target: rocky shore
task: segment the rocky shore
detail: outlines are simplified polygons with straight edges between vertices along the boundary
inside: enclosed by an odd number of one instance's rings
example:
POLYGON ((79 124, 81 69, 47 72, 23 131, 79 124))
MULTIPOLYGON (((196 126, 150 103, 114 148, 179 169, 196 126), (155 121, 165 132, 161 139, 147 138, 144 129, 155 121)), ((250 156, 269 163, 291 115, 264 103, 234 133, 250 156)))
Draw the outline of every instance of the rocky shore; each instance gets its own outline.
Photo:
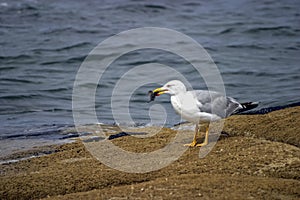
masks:
MULTIPOLYGON (((30 158, 14 162, 1 163, 0 168, 0 199, 138 199, 300 199, 300 107, 293 107, 261 115, 236 115, 227 119, 223 130, 225 134, 221 136, 211 152, 205 158, 199 159, 199 148, 189 148, 179 159, 168 166, 156 171, 145 173, 131 173, 121 172, 110 168, 95 159, 80 141, 62 145, 41 147, 13 155, 6 159, 30 158), (42 156, 29 158, 33 155, 39 155, 40 152, 52 152, 42 156)), ((174 136, 176 131, 164 127, 159 133, 151 137, 143 139, 130 136, 113 138, 113 143, 129 151, 138 152, 146 152, 161 148, 169 142, 174 136)), ((148 126, 146 131, 152 129, 148 126)))

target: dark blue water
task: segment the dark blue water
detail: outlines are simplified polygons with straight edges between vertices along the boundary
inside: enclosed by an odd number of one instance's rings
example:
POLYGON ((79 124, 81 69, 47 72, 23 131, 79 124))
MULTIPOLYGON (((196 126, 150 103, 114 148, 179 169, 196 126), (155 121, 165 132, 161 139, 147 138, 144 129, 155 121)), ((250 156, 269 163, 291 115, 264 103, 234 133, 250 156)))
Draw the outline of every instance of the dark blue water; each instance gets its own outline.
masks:
MULTIPOLYGON (((296 0, 280 1, 276 0, 254 1, 237 0, 231 1, 214 0, 210 1, 123 1, 119 0, 111 1, 99 1, 95 0, 77 1, 0 0, 0 124, 0 138, 7 138, 12 135, 23 135, 46 131, 45 134, 73 124, 72 111, 72 90, 77 70, 84 59, 97 44, 110 36, 129 29, 148 26, 170 28, 181 32, 191 37, 202 45, 210 54, 220 70, 225 84, 227 95, 234 97, 241 101, 261 101, 260 108, 285 105, 299 102, 300 80, 300 1, 296 0)), ((110 124, 114 123, 111 113, 110 104, 110 92, 122 74, 137 65, 144 63, 157 62, 172 66, 183 72, 194 88, 199 89, 205 88, 204 83, 199 82, 190 67, 185 67, 187 63, 171 55, 155 51, 137 51, 123 57, 113 64, 112 73, 108 74, 99 86, 96 105, 99 121, 110 124)), ((146 93, 158 85, 147 85, 138 89, 131 98, 130 109, 133 118, 137 124, 144 124, 149 122, 147 99, 146 93)), ((168 113, 167 126, 177 123, 179 119, 168 103, 168 96, 158 99, 166 109, 168 113)))

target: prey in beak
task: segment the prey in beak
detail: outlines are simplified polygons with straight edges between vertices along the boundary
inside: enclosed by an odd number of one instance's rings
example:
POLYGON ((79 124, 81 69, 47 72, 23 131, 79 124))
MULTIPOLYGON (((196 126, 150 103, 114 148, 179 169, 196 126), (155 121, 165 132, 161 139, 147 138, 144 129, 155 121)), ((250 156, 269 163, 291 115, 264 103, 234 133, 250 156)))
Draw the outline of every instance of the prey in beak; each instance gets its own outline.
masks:
POLYGON ((159 95, 166 93, 164 92, 168 91, 167 89, 160 87, 162 88, 158 88, 153 91, 150 90, 148 93, 148 94, 150 98, 150 101, 149 99, 148 103, 152 101, 154 101, 156 96, 161 96, 159 95))

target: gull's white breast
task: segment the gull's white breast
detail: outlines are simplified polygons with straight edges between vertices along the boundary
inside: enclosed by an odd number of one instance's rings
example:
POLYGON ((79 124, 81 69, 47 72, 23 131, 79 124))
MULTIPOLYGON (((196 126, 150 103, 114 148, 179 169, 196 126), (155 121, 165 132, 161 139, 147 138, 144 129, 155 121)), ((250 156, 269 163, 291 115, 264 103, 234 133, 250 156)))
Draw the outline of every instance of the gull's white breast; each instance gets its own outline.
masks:
POLYGON ((199 109, 199 102, 192 93, 188 92, 184 93, 179 93, 181 94, 171 96, 171 103, 175 111, 184 119, 190 122, 194 123, 198 123, 201 121, 205 122, 216 121, 220 119, 221 118, 216 115, 212 114, 203 112, 199 109))
POLYGON ((183 93, 177 95, 171 96, 171 103, 174 109, 178 114, 182 116, 182 118, 190 122, 197 123, 199 122, 199 115, 200 111, 196 103, 194 96, 190 93, 183 93))

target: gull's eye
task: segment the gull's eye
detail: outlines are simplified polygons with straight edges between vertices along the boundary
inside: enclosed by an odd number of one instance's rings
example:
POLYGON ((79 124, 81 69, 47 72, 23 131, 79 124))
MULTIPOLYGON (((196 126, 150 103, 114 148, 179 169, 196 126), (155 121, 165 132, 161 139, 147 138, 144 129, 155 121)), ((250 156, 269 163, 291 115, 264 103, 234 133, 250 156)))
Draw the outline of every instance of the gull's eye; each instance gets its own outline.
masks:
POLYGON ((171 85, 167 85, 166 87, 171 87, 171 85))

